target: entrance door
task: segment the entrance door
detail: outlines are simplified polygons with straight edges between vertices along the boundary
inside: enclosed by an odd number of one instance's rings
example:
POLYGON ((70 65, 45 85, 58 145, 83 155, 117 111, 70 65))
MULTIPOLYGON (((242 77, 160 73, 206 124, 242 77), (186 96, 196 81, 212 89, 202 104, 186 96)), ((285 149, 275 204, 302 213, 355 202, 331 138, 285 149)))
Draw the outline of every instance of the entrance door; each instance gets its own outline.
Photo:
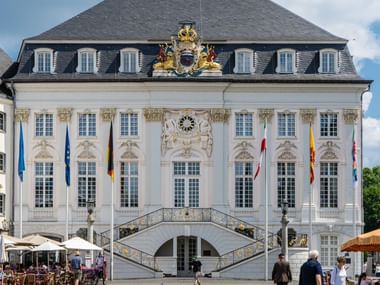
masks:
POLYGON ((173 162, 174 184, 174 207, 199 207, 200 201, 200 163, 198 162, 173 162))
POLYGON ((190 277, 194 274, 192 274, 191 262, 193 257, 197 255, 197 238, 195 237, 178 237, 177 240, 177 276, 182 277, 190 277))

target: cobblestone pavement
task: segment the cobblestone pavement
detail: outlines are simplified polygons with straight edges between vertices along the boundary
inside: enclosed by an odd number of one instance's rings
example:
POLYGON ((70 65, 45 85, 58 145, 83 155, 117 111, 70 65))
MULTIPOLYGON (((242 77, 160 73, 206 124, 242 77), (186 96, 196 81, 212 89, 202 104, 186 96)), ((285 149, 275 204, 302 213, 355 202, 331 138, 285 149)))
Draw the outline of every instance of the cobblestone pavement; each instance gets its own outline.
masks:
MULTIPOLYGON (((121 280, 107 281, 107 285, 136 285, 134 284, 143 285, 167 285, 171 284, 182 285, 193 285, 193 278, 158 278, 156 279, 139 279, 121 280)), ((203 278, 199 281, 201 281, 201 285, 209 285, 213 284, 214 285, 218 284, 225 285, 272 285, 274 281, 250 280, 229 279, 207 278, 203 278)))

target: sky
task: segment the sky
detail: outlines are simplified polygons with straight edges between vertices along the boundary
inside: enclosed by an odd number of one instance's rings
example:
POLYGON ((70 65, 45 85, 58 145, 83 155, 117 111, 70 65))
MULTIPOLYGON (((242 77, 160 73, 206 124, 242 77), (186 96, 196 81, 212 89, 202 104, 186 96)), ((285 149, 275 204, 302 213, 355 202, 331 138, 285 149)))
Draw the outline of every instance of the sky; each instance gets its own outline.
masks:
MULTIPOLYGON (((272 0, 275 2, 315 24, 336 35, 349 40, 349 47, 359 74, 365 79, 374 80, 370 91, 363 96, 364 115, 363 124, 363 165, 369 167, 380 165, 380 11, 380 0, 272 0)), ((15 61, 21 45, 22 39, 37 35, 55 26, 102 1, 100 0, 1 0, 1 6, 2 14, 0 18, 0 47, 15 61)))

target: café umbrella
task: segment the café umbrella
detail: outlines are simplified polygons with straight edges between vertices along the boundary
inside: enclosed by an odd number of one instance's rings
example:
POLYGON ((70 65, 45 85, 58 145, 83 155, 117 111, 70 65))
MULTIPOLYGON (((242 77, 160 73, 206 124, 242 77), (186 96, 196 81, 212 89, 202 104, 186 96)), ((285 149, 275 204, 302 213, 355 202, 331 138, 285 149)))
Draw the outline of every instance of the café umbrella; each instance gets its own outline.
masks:
POLYGON ((345 242, 341 247, 341 251, 354 252, 358 251, 361 252, 373 252, 380 251, 380 229, 378 229, 373 231, 362 234, 356 237, 345 242))
MULTIPOLYGON (((66 249, 51 242, 51 241, 47 241, 36 247, 31 250, 33 252, 42 252, 47 251, 45 252, 55 251, 59 251, 66 250, 66 249)), ((47 264, 49 267, 49 259, 48 257, 47 264)), ((38 263, 38 254, 37 256, 37 265, 38 263)))

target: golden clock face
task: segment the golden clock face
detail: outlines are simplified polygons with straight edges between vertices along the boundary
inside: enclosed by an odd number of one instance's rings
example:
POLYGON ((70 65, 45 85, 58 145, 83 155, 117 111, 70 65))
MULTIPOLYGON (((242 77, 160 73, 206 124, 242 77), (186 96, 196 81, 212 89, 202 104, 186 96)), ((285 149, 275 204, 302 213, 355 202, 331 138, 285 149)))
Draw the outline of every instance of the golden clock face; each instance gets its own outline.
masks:
POLYGON ((185 132, 189 132, 193 129, 195 125, 195 121, 192 117, 188 115, 183 115, 179 120, 179 126, 181 130, 185 132))

